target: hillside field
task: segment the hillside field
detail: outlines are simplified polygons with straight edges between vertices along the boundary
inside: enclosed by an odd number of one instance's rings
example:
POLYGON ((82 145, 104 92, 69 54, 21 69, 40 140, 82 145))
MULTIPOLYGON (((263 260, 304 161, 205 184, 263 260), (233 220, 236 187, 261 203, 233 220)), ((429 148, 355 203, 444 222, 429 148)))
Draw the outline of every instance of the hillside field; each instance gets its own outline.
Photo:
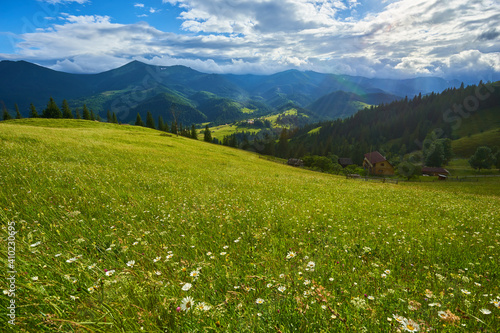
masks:
POLYGON ((500 239, 500 179, 487 177, 476 183, 443 182, 386 184, 364 182, 295 168, 261 159, 255 154, 138 127, 74 120, 23 119, 0 122, 0 218, 4 232, 1 243, 3 269, 0 328, 23 332, 402 332, 497 332, 500 325, 499 255, 500 239), (7 306, 15 299, 15 327, 8 323, 7 306), (16 270, 14 292, 9 290, 8 270, 16 270))

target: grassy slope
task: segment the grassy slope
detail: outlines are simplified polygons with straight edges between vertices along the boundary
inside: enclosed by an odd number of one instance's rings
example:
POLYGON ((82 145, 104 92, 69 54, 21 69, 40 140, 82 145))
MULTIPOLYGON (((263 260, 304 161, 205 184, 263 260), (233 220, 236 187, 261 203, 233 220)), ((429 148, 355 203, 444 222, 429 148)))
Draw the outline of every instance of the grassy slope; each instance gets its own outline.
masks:
MULTIPOLYGON (((360 182, 272 163, 246 152, 178 137, 161 136, 160 132, 136 127, 81 121, 31 120, 0 122, 0 202, 2 225, 11 220, 16 222, 17 316, 17 327, 30 331, 90 331, 103 332, 126 331, 210 331, 284 331, 358 330, 364 327, 370 332, 394 332, 398 325, 385 319, 397 314, 416 320, 423 326, 444 329, 437 315, 438 310, 464 311, 470 319, 461 319, 469 331, 478 331, 480 326, 491 332, 500 325, 499 310, 488 302, 499 294, 496 272, 500 270, 498 257, 500 194, 498 182, 473 184, 448 183, 390 185, 360 182), (207 312, 192 310, 187 314, 175 311, 186 295, 212 306, 207 312), (408 301, 422 303, 418 310, 408 310, 408 301), (193 284, 189 292, 180 289, 187 281, 193 284), (201 273, 197 281, 190 277, 190 273, 197 270, 201 273), (440 309, 428 306, 431 301, 443 304, 440 309), (298 255, 288 260, 284 257, 292 250, 298 255), (491 315, 480 314, 481 307, 491 310, 491 315), (105 276, 105 270, 116 270, 112 276, 105 276), (425 297, 426 289, 433 293, 434 298, 425 297), (316 263, 313 271, 307 265, 309 261, 316 263), (126 265, 131 259, 136 261, 132 268, 126 265), (256 304, 257 297, 265 300, 264 304, 256 304), (362 295, 375 296, 373 301, 362 295), (283 293, 277 286, 287 287, 283 293)), ((460 331, 448 324, 444 331, 460 331)), ((8 296, 1 294, 2 304, 7 304, 8 296)), ((0 326, 5 327, 6 316, 1 316, 0 326)))

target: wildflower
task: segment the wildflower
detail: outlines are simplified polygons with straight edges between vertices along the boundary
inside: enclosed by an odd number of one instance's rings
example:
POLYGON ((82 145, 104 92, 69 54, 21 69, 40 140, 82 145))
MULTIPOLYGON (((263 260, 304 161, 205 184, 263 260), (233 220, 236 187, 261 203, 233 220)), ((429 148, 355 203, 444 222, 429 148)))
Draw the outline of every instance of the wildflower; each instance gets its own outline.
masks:
POLYGON ((194 278, 198 278, 198 277, 200 274, 200 272, 196 270, 194 272, 193 270, 190 274, 190 276, 194 278))
POLYGON ((264 299, 260 298, 257 298, 256 303, 257 304, 263 304, 265 302, 264 299))
POLYGON ((284 278, 285 276, 285 274, 280 274, 279 276, 280 278, 284 278))
POLYGON ((127 262, 127 266, 132 267, 135 265, 135 261, 133 260, 131 260, 127 262))
POLYGON ((326 305, 321 305, 321 307, 324 311, 327 307, 326 305))
POLYGON ((187 283, 183 285, 182 290, 187 291, 192 287, 192 284, 188 283, 187 283))
POLYGON ((306 280, 302 283, 305 285, 311 284, 310 283, 311 281, 310 280, 306 280))
POLYGON ((173 256, 173 254, 168 254, 166 257, 167 260, 171 259, 173 256))
POLYGON ((476 282, 474 282, 475 285, 479 287, 481 286, 481 284, 476 282))
POLYGON ((384 273, 382 273, 381 276, 382 278, 386 278, 388 276, 384 273))
POLYGON ((330 282, 334 281, 334 279, 335 278, 331 277, 329 279, 330 282))
POLYGON ((207 256, 211 256, 212 254, 212 252, 207 252, 206 254, 207 256))
POLYGON ((282 292, 283 293, 286 289, 286 287, 284 286, 280 286, 279 288, 278 286, 278 291, 282 292))
POLYGON ((35 276, 31 278, 33 281, 37 281, 38 280, 38 276, 35 276))
POLYGON ((440 319, 445 320, 448 318, 448 314, 446 312, 442 311, 438 311, 438 317, 439 315, 440 319))
POLYGON ((370 300, 374 300, 375 299, 374 296, 368 296, 367 298, 370 300))
POLYGON ((62 255, 63 254, 59 253, 54 256, 57 257, 58 257, 62 255))
POLYGON ((161 260, 161 256, 156 257, 153 261, 154 262, 156 263, 157 261, 161 260))
POLYGON ((189 297, 186 297, 182 300, 181 305, 180 307, 182 311, 188 311, 193 307, 194 301, 192 297, 188 296, 189 297))
POLYGON ((41 242, 39 241, 35 243, 30 245, 30 247, 35 247, 41 244, 41 242))
POLYGON ((95 291, 95 287, 93 286, 92 286, 88 288, 89 293, 93 293, 95 291))
POLYGON ((105 275, 106 273, 106 276, 110 276, 116 271, 114 270, 108 270, 110 271, 106 271, 105 275))
POLYGON ((222 248, 225 249, 226 249, 230 247, 228 246, 227 245, 222 248))
POLYGON ((89 266, 88 267, 89 270, 95 268, 96 267, 96 263, 93 264, 89 266))
POLYGON ((441 304, 439 303, 429 303, 430 308, 431 307, 436 307, 434 306, 438 307, 441 307, 441 304))
POLYGON ((411 332, 417 332, 419 329, 420 328, 418 324, 412 320, 410 319, 403 321, 403 326, 402 326, 406 331, 411 332))
POLYGON ((291 259, 295 257, 296 257, 296 253, 291 251, 289 252, 288 253, 286 257, 286 259, 291 259))
POLYGON ((495 307, 500 308, 500 301, 496 299, 494 301, 493 299, 490 303, 494 305, 495 307))
POLYGON ((311 269, 313 269, 315 267, 315 263, 313 261, 309 261, 311 262, 308 262, 307 267, 311 269))
POLYGON ((80 297, 76 297, 72 295, 70 295, 70 297, 73 301, 77 301, 75 300, 79 298, 80 297))
POLYGON ((360 309, 365 309, 366 307, 366 301, 364 299, 357 297, 353 299, 352 298, 351 302, 354 306, 360 309))
POLYGON ((398 322, 402 324, 406 321, 406 318, 403 317, 396 314, 393 314, 393 318, 398 322))
POLYGON ((388 275, 390 274, 390 269, 389 271, 388 269, 383 272, 388 275))
POLYGON ((226 252, 221 252, 220 255, 223 256, 227 254, 226 252))
POLYGON ((461 289, 461 292, 467 295, 471 294, 470 293, 469 291, 465 289, 461 289))
POLYGON ((273 285, 270 283, 269 282, 266 286, 267 288, 271 288, 273 285))
POLYGON ((484 314, 487 315, 491 314, 491 311, 487 309, 483 308, 484 309, 480 309, 479 311, 484 314))
POLYGON ((71 263, 77 260, 77 259, 78 258, 74 257, 72 258, 71 258, 65 261, 68 263, 71 263))

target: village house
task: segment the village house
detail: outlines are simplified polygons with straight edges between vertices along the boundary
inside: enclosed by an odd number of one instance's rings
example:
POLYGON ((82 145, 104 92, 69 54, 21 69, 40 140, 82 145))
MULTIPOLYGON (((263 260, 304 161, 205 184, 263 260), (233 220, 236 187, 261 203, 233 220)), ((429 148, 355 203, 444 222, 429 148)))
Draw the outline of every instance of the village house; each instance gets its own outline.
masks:
POLYGON ((343 167, 341 168, 346 168, 347 166, 352 165, 354 164, 351 158, 339 158, 338 160, 338 164, 339 164, 343 167))
POLYGON ((421 170, 423 175, 435 176, 439 176, 441 175, 445 176, 449 176, 450 174, 448 170, 444 168, 440 167, 428 167, 424 166, 421 170))
POLYGON ((378 151, 374 151, 364 155, 363 168, 371 175, 394 175, 394 167, 387 161, 385 157, 381 155, 378 151))

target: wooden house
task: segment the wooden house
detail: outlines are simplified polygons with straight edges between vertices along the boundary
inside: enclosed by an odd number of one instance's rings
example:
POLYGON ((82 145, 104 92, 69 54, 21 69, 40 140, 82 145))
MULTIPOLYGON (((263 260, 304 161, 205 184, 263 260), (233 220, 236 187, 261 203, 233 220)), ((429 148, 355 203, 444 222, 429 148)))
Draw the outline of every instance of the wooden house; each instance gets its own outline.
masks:
POLYGON ((346 166, 352 165, 354 164, 351 158, 339 158, 338 161, 338 165, 339 163, 342 167, 343 168, 348 167, 346 166))
POLYGON ((450 174, 448 170, 444 168, 440 167, 428 167, 424 166, 423 168, 422 166, 422 173, 423 175, 436 176, 444 175, 445 176, 449 176, 450 174))
POLYGON ((394 175, 394 167, 387 161, 385 157, 381 155, 378 151, 374 151, 366 154, 364 156, 363 166, 365 170, 367 170, 370 175, 394 175))

